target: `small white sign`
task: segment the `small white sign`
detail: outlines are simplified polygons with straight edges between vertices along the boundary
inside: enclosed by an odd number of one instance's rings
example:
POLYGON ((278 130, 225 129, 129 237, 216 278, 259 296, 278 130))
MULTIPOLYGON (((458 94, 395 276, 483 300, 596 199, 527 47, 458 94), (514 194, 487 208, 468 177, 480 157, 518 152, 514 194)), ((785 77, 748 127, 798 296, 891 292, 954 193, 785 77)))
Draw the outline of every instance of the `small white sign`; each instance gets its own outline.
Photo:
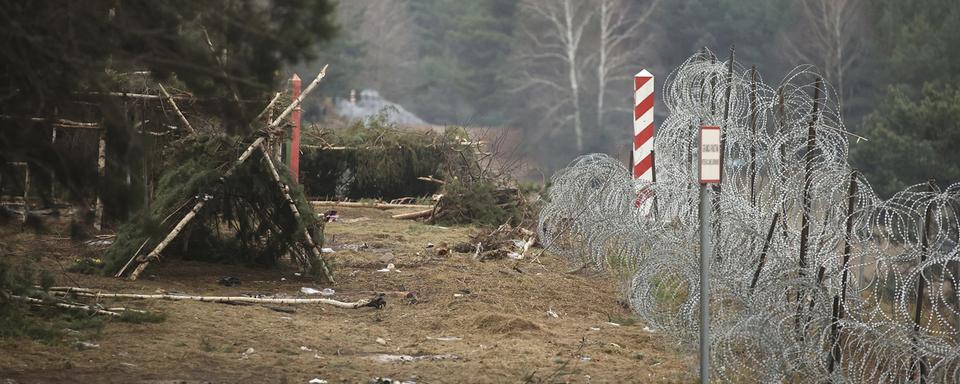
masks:
POLYGON ((700 159, 699 163, 700 179, 700 184, 721 183, 722 167, 721 132, 719 126, 703 126, 700 130, 700 159))

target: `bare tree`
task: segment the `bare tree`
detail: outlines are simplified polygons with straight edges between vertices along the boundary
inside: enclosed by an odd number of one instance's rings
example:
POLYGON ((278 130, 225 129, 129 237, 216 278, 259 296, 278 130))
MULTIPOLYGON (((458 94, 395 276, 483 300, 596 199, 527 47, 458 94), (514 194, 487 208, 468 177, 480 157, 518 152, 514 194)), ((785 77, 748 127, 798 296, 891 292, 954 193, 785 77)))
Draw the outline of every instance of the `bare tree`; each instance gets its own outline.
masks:
POLYGON ((572 120, 577 152, 583 152, 583 127, 580 102, 582 89, 584 57, 581 47, 585 30, 593 17, 593 12, 589 2, 568 0, 550 0, 544 1, 528 0, 521 3, 521 8, 538 28, 535 32, 528 23, 521 23, 521 30, 531 46, 519 55, 524 67, 520 73, 521 83, 517 90, 536 88, 543 91, 542 95, 559 97, 542 104, 547 110, 546 117, 558 116, 557 124, 564 125, 572 120), (560 112, 565 106, 566 110, 560 112))
POLYGON ((378 0, 376 1, 340 1, 339 5, 341 18, 345 18, 349 15, 356 15, 348 19, 359 20, 357 24, 343 26, 347 33, 354 33, 364 44, 365 51, 363 75, 355 77, 366 87, 370 87, 388 95, 403 94, 413 87, 418 57, 417 52, 414 18, 409 11, 408 0, 378 0))
POLYGON ((597 62, 597 128, 604 128, 604 116, 606 111, 605 100, 608 83, 628 78, 630 76, 622 73, 629 61, 637 56, 635 51, 626 46, 627 41, 638 36, 641 25, 644 25, 661 0, 650 0, 639 17, 631 17, 628 11, 628 5, 622 0, 599 0, 599 44, 595 53, 597 62))
POLYGON ((801 0, 796 3, 799 16, 797 29, 785 38, 784 48, 787 57, 793 61, 815 64, 823 71, 827 80, 835 85, 842 109, 848 88, 845 82, 848 71, 864 55, 863 34, 868 26, 862 0, 801 0))

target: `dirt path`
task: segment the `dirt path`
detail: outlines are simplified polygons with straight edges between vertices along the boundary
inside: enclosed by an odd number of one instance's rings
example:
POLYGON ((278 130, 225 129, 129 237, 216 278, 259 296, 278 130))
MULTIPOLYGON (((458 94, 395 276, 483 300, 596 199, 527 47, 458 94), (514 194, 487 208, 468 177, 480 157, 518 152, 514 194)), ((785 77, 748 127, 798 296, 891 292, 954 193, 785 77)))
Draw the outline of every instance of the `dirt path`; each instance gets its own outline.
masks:
MULTIPOLYGON (((399 293, 388 293, 386 308, 352 310, 302 305, 293 313, 277 312, 261 305, 243 306, 189 302, 123 301, 127 306, 165 312, 168 320, 155 324, 110 323, 98 333, 76 336, 100 345, 96 348, 79 351, 69 341, 50 346, 26 339, 0 340, 0 383, 68 382, 107 383, 239 382, 306 383, 314 377, 332 382, 365 383, 379 376, 425 383, 595 382, 666 383, 693 382, 691 353, 677 350, 668 338, 649 330, 618 304, 618 284, 610 278, 565 273, 572 265, 546 254, 539 264, 524 260, 516 266, 512 260, 474 261, 471 254, 451 253, 442 257, 425 248, 426 244, 467 242, 470 228, 444 228, 390 219, 388 213, 370 209, 341 210, 341 221, 327 226, 328 244, 336 248, 337 299, 348 300, 370 297, 373 292, 416 291, 416 303, 399 293), (399 272, 376 272, 388 263, 394 263, 399 272), (362 244, 367 248, 356 251, 346 249, 362 244)), ((58 283, 116 291, 152 293, 159 289, 199 294, 236 295, 249 292, 298 294, 301 287, 325 288, 296 278, 290 268, 262 270, 232 266, 165 260, 147 273, 156 279, 133 282, 76 274, 58 276, 58 283), (243 283, 238 287, 222 287, 215 283, 220 276, 237 276, 243 283)), ((24 253, 28 242, 46 255, 42 262, 52 267, 72 263, 82 246, 50 236, 20 235, 8 238, 13 253, 24 253)))

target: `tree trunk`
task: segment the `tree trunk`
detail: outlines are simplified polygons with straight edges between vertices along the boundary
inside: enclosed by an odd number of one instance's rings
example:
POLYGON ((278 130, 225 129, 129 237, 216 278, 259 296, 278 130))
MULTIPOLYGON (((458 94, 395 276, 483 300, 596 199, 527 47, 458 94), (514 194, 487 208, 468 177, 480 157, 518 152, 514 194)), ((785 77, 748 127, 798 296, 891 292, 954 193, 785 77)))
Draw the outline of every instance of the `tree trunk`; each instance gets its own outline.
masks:
POLYGON ((568 77, 569 77, 574 117, 574 130, 577 153, 583 153, 583 135, 579 101, 580 97, 579 86, 579 77, 577 71, 577 59, 576 52, 578 47, 579 39, 574 37, 573 15, 573 11, 570 4, 571 0, 564 0, 565 31, 567 40, 566 48, 566 52, 568 64, 568 77))
POLYGON ((99 133, 98 150, 98 159, 97 164, 98 168, 97 193, 95 205, 95 213, 94 228, 98 231, 102 230, 103 212, 103 204, 101 196, 104 186, 106 151, 106 128, 101 128, 99 133))

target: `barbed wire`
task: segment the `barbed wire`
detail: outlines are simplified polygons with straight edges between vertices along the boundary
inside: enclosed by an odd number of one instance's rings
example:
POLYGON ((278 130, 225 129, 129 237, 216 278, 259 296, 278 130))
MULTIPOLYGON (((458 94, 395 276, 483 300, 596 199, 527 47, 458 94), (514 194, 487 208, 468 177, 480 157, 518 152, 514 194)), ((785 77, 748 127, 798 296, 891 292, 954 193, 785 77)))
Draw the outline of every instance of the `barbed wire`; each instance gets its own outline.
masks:
POLYGON ((698 130, 703 125, 723 126, 724 165, 722 186, 712 191, 715 260, 710 272, 713 374, 723 382, 779 382, 898 383, 916 381, 922 376, 929 382, 960 382, 960 304, 957 297, 960 270, 957 241, 960 234, 960 183, 941 191, 931 184, 915 185, 884 201, 849 164, 849 134, 842 123, 835 91, 809 66, 796 67, 776 88, 764 84, 756 71, 731 62, 720 62, 707 50, 693 55, 666 78, 662 100, 669 113, 655 135, 657 182, 634 181, 624 164, 601 153, 580 157, 553 177, 549 202, 540 214, 539 233, 546 248, 620 277, 633 310, 654 327, 694 347, 699 343, 699 237, 698 130), (637 198, 639 190, 654 198, 653 209, 638 209, 637 198))

